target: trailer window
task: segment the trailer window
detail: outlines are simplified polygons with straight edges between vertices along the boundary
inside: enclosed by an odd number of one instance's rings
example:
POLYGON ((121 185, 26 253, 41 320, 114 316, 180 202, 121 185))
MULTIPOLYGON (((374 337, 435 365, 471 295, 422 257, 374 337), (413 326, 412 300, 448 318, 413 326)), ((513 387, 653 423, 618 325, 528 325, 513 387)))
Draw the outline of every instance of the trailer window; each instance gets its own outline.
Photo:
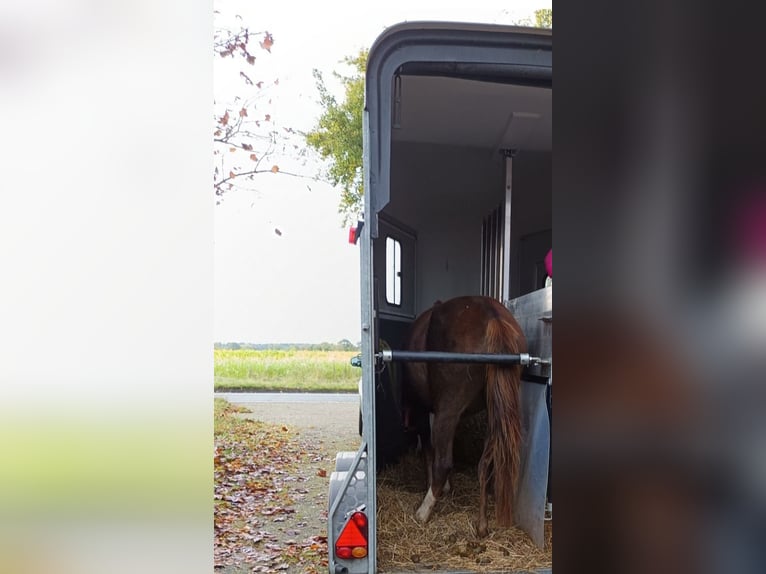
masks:
POLYGON ((401 306, 401 246, 398 240, 391 237, 386 237, 386 300, 388 304, 401 306))

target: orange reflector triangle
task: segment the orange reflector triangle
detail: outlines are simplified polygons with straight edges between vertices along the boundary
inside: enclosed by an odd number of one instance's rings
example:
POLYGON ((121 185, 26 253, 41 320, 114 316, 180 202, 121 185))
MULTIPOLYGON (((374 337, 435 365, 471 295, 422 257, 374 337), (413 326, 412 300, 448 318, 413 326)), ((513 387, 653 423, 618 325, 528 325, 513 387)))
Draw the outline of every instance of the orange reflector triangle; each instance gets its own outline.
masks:
POLYGON ((360 546, 365 547, 367 546, 367 539, 358 526, 353 520, 349 520, 338 538, 336 542, 336 548, 341 546, 354 547, 360 546))

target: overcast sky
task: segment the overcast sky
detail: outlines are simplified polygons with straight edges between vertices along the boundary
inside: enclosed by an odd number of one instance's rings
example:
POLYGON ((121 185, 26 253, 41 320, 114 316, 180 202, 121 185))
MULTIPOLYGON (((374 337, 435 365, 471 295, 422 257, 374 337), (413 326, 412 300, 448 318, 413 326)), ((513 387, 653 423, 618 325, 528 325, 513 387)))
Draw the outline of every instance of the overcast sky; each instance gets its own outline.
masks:
MULTIPOLYGON (((355 342, 360 339, 359 248, 347 243, 347 232, 337 211, 338 191, 323 183, 281 175, 264 174, 254 181, 254 190, 229 194, 215 210, 215 340, 259 343, 336 341, 345 338, 355 342)), ((369 46, 386 27, 405 20, 437 20, 500 23, 505 24, 532 17, 534 9, 551 7, 551 0, 491 1, 479 3, 446 3, 441 0, 411 1, 398 0, 362 4, 348 0, 332 0, 314 3, 278 1, 268 3, 222 0, 215 2, 223 20, 234 22, 234 14, 242 15, 243 24, 254 31, 268 30, 275 38, 271 54, 256 49, 257 63, 247 71, 264 80, 280 79, 271 92, 273 117, 282 125, 308 131, 322 111, 318 106, 312 69, 319 69, 328 80, 343 58, 369 46)), ((232 61, 216 61, 216 101, 229 101, 244 88, 232 61)), ((304 166, 304 173, 315 174, 321 166, 304 166)))

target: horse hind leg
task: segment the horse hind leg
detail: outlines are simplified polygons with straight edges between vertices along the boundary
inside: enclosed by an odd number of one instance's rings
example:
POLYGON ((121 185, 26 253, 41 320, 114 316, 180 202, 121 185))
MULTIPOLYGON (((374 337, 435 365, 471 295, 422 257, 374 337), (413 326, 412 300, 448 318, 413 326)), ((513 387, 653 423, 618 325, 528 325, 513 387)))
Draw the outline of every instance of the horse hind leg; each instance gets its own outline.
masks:
POLYGON ((423 501, 415 513, 416 519, 422 523, 424 523, 428 521, 435 505, 436 499, 433 493, 432 487, 429 488, 423 501))
MULTIPOLYGON (((427 479, 426 483, 428 488, 433 483, 433 469, 434 453, 431 440, 431 428, 433 417, 433 415, 427 414, 425 415, 426 426, 424 430, 421 434, 421 443, 423 447, 427 479)), ((450 492, 451 488, 450 482, 448 476, 443 488, 443 493, 447 493, 450 492)))
POLYGON ((426 411, 418 413, 418 423, 417 423, 425 469, 426 479, 426 488, 430 487, 432 480, 432 473, 433 451, 431 440, 431 415, 426 411))
POLYGON ((432 427, 432 446, 433 458, 431 466, 431 478, 426 496, 416 512, 416 518, 423 523, 428 521, 433 511, 436 501, 450 488, 448 480, 453 464, 452 453, 454 434, 460 416, 442 417, 435 415, 432 427))
POLYGON ((479 498, 479 512, 476 526, 477 530, 477 535, 482 538, 487 536, 488 532, 487 507, 488 503, 488 489, 491 473, 491 462, 489 454, 489 444, 487 439, 478 467, 478 474, 480 491, 479 498))
MULTIPOLYGON (((436 502, 437 498, 434 494, 433 482, 432 478, 433 474, 433 462, 432 464, 433 457, 427 463, 429 471, 428 474, 429 475, 428 490, 425 498, 416 512, 416 517, 419 521, 424 523, 427 522, 430 517, 436 502)), ((446 479, 440 493, 444 494, 450 492, 451 488, 449 478, 446 479)))

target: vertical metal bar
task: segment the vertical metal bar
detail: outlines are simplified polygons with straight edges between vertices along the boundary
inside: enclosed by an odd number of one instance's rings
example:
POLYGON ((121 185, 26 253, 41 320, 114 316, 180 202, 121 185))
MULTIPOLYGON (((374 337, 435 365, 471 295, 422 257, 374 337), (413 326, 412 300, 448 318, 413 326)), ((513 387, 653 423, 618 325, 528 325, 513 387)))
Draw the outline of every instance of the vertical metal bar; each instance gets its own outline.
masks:
POLYGON ((485 218, 485 223, 486 227, 485 234, 485 289, 484 294, 489 296, 490 290, 491 264, 491 217, 489 213, 485 218))
POLYGON ((497 262, 496 257, 496 229, 495 225, 496 221, 494 210, 490 215, 490 264, 489 287, 489 291, 488 295, 494 297, 494 290, 496 275, 496 266, 497 262))
POLYGON ((483 296, 486 294, 485 287, 486 259, 486 217, 482 221, 481 236, 480 259, 480 292, 483 296))
POLYGON ((502 224, 502 212, 503 206, 499 204, 496 212, 497 226, 497 266, 496 289, 495 298, 499 300, 501 296, 502 274, 502 239, 503 235, 502 224))
POLYGON ((487 216, 487 295, 491 297, 492 295, 492 268, 494 264, 494 259, 492 256, 492 251, 494 248, 492 244, 492 239, 495 235, 492 229, 492 211, 487 216))
POLYGON ((513 159, 515 152, 506 149, 505 156, 505 202, 504 217, 505 225, 503 243, 505 249, 503 261, 503 266, 504 286, 502 296, 502 302, 510 300, 511 284, 511 223, 512 193, 513 159))
POLYGON ((487 244, 486 255, 487 264, 486 275, 486 295, 490 295, 491 291, 492 258, 491 249, 492 251, 491 239, 492 235, 491 230, 492 223, 491 218, 491 212, 486 217, 487 226, 486 237, 487 244))
POLYGON ((503 245, 503 238, 505 235, 505 223, 502 211, 504 205, 500 204, 497 209, 497 243, 498 247, 497 252, 498 267, 497 280, 497 299, 502 302, 503 288, 503 270, 505 269, 504 264, 505 245, 503 245))
POLYGON ((496 209, 492 212, 493 227, 493 271, 491 291, 491 296, 494 298, 496 295, 497 269, 498 264, 497 251, 498 246, 497 243, 497 213, 496 209))
POLYGON ((377 231, 377 215, 372 206, 372 199, 375 191, 372 187, 370 175, 370 155, 369 112, 365 110, 363 114, 364 184, 365 188, 364 201, 364 212, 365 224, 362 229, 360 252, 361 296, 361 343, 363 378, 362 400, 363 422, 363 440, 368 445, 367 454, 368 459, 367 488, 369 571, 374 574, 376 567, 377 522, 376 461, 376 447, 375 364, 377 302, 375 298, 373 247, 373 224, 377 231))
POLYGON ((492 214, 488 214, 486 218, 487 222, 487 250, 484 256, 487 260, 487 276, 485 279, 486 288, 485 295, 489 295, 492 288, 491 277, 492 279, 492 214))
POLYGON ((495 212, 496 226, 496 272, 494 298, 499 300, 501 296, 502 268, 502 239, 503 235, 502 226, 502 203, 497 208, 495 212))
POLYGON ((486 259, 485 295, 489 295, 490 291, 491 263, 491 218, 489 214, 485 219, 486 223, 486 248, 485 257, 486 259))

